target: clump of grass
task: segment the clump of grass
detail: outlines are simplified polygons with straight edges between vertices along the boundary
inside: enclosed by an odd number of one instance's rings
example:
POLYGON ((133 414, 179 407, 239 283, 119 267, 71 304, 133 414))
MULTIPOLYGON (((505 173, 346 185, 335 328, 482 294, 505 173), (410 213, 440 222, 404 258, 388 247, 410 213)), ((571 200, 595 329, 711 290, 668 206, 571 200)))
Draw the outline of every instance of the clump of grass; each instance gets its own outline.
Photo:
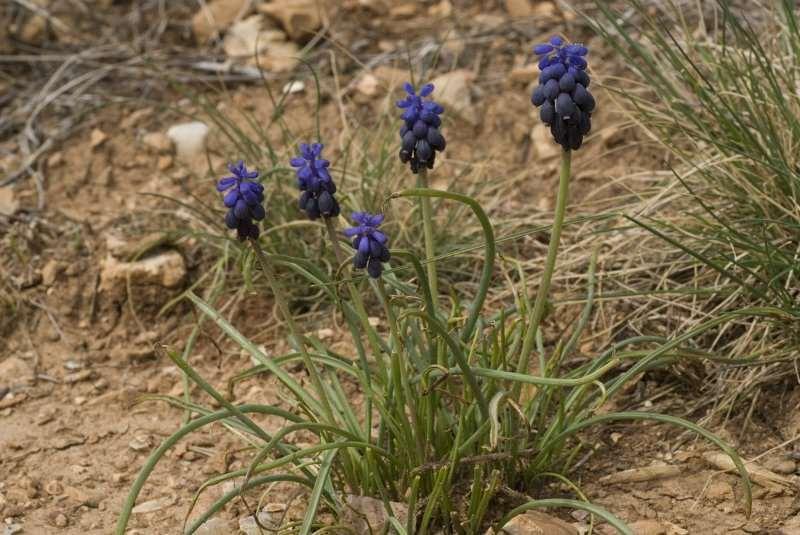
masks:
MULTIPOLYGON (((288 193, 286 162, 296 140, 288 134, 282 150, 266 136, 251 140, 242 130, 230 133, 241 153, 266 164, 270 211, 279 228, 243 245, 220 235, 215 239, 224 253, 210 274, 213 281, 203 298, 190 290, 185 297, 258 364, 235 375, 233 383, 253 377, 277 379, 287 408, 255 404, 236 405, 210 384, 189 364, 193 344, 204 324, 198 324, 181 354, 167 347, 165 352, 185 374, 222 408, 216 411, 189 398, 158 397, 187 411, 187 422, 152 453, 136 480, 121 513, 116 532, 123 534, 138 495, 156 466, 177 442, 207 425, 221 423, 242 438, 251 456, 247 468, 222 473, 202 483, 199 493, 228 481, 235 484, 185 529, 191 534, 234 499, 249 507, 251 493, 280 481, 307 488, 307 511, 301 522, 285 527, 302 535, 337 527, 347 493, 371 496, 383 501, 391 530, 399 534, 482 533, 489 524, 499 528, 527 509, 560 507, 584 509, 628 535, 632 531, 612 514, 591 504, 567 477, 582 452, 581 430, 614 421, 656 420, 700 434, 731 456, 744 480, 746 510, 750 509, 750 488, 747 473, 735 452, 717 437, 685 419, 646 412, 602 412, 601 407, 640 373, 704 355, 691 347, 692 341, 729 318, 714 318, 686 332, 620 337, 588 359, 573 358, 595 309, 597 251, 589 261, 581 315, 551 344, 545 344, 544 319, 552 310, 548 287, 555 273, 570 178, 571 150, 563 152, 557 203, 545 265, 535 299, 529 297, 524 269, 506 273, 506 285, 496 281, 497 243, 495 228, 480 203, 467 194, 424 187, 406 188, 399 173, 392 180, 398 191, 387 190, 388 150, 382 149, 373 172, 362 172, 360 197, 354 193, 350 179, 338 181, 346 207, 384 207, 390 221, 398 214, 408 213, 409 237, 425 236, 413 251, 394 247, 391 266, 369 278, 347 268, 333 219, 289 239, 294 197, 288 193), (270 289, 292 350, 269 357, 214 304, 231 257, 244 268, 255 289, 270 289), (336 310, 350 336, 349 350, 336 350, 322 340, 302 332, 290 305, 297 297, 295 285, 336 310), (452 207, 471 217, 481 237, 464 248, 469 256, 452 249, 441 254, 433 228, 433 213, 452 207), (459 291, 435 292, 431 277, 441 277, 441 282, 452 283, 454 273, 478 273, 459 291), (549 498, 543 493, 551 479, 569 485, 577 499, 549 498), (498 287, 515 301, 489 308, 486 298, 498 287), (405 501, 410 512, 406 520, 396 517, 391 501, 405 501), (273 435, 254 419, 258 415, 281 423, 273 435), (338 520, 323 527, 317 514, 324 508, 338 520), (290 370, 299 365, 311 380, 307 387, 290 370), (447 263, 456 267, 451 273, 439 268, 447 263), (381 327, 369 320, 380 313, 381 327), (327 243, 327 248, 311 247, 308 243, 327 243), (355 384, 359 396, 347 395, 355 384), (304 434, 302 446, 294 438, 304 434)), ((218 228, 216 210, 208 208, 197 213, 212 228, 218 228)), ((388 234, 406 229, 396 223, 388 226, 388 234)), ((333 167, 340 177, 347 166, 333 167)))
POLYGON ((671 247, 657 276, 672 283, 675 309, 684 309, 676 329, 693 325, 700 319, 729 314, 732 320, 708 337, 708 349, 746 364, 756 362, 760 367, 721 367, 717 394, 708 400, 726 411, 738 400, 749 398, 755 403, 760 385, 794 375, 793 352, 798 339, 797 322, 799 312, 797 287, 800 253, 800 173, 797 140, 800 133, 800 100, 796 91, 800 70, 800 31, 793 2, 751 3, 739 10, 724 0, 679 6, 671 2, 655 5, 634 0, 624 1, 625 14, 598 0, 599 14, 592 26, 614 49, 632 75, 624 80, 625 92, 618 92, 620 104, 649 136, 668 151, 675 183, 663 183, 659 212, 632 216, 631 220, 671 247), (751 309, 765 314, 748 315, 751 309))

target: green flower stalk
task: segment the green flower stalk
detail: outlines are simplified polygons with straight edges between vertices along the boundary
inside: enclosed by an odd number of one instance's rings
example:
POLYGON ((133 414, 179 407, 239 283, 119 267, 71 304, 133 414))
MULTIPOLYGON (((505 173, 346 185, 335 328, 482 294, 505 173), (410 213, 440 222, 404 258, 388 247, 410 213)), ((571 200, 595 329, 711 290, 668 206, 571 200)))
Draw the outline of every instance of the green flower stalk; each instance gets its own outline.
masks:
MULTIPOLYGON (((584 137, 591 130, 591 115, 595 108, 595 100, 587 90, 591 79, 586 72, 587 64, 585 57, 589 50, 580 44, 570 44, 558 36, 553 36, 547 43, 536 45, 533 52, 539 57, 539 86, 534 90, 531 99, 533 105, 540 108, 540 117, 545 124, 550 126, 554 140, 563 148, 556 207, 545 267, 533 307, 529 314, 526 331, 517 368, 517 373, 526 373, 540 324, 543 319, 557 257, 568 197, 572 151, 581 147, 584 137)), ((515 393, 519 394, 519 385, 515 385, 515 393)))
MULTIPOLYGON (((401 117, 404 123, 400 130, 401 148, 399 155, 401 162, 409 164, 411 171, 418 175, 417 188, 428 189, 427 170, 433 168, 437 152, 443 151, 446 146, 446 141, 440 130, 441 124, 440 115, 445 111, 442 106, 429 98, 434 89, 433 84, 422 85, 418 94, 411 83, 405 83, 403 87, 408 96, 397 102, 397 106, 404 110, 401 117)), ((430 198, 422 196, 418 201, 422 214, 427 268, 430 287, 434 302, 438 309, 438 281, 435 259, 435 249, 433 233, 433 213, 430 198)))

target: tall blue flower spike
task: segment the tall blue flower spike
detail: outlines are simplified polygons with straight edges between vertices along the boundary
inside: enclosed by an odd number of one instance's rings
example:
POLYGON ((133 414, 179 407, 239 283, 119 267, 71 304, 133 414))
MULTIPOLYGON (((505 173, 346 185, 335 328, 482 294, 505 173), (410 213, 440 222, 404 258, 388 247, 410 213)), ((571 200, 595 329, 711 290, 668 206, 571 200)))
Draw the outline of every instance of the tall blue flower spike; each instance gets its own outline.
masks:
POLYGON ((313 220, 321 216, 326 218, 337 217, 340 212, 340 207, 334 196, 336 192, 336 187, 328 170, 329 161, 321 158, 321 153, 324 147, 321 143, 308 144, 302 143, 300 147, 300 156, 291 159, 290 163, 296 170, 299 188, 302 192, 298 203, 301 210, 305 211, 308 217, 313 220))
POLYGON ((355 226, 344 229, 344 235, 352 239, 352 246, 357 251, 354 258, 354 267, 358 269, 366 268, 369 275, 373 278, 380 278, 383 268, 382 263, 390 261, 390 253, 387 246, 388 238, 383 232, 377 229, 384 220, 384 214, 370 214, 366 212, 352 212, 352 219, 355 226))
POLYGON ((587 64, 585 57, 589 51, 584 45, 567 43, 560 36, 553 36, 547 43, 536 45, 533 50, 539 58, 538 66, 541 72, 538 85, 532 93, 531 100, 533 105, 540 108, 540 119, 550 127, 554 140, 566 150, 577 150, 582 144, 583 138, 591 129, 591 115, 595 108, 595 100, 588 90, 590 79, 586 72, 587 64))
POLYGON ((404 121, 404 125, 400 128, 400 134, 402 146, 399 154, 400 160, 404 163, 409 163, 412 172, 417 173, 424 168, 432 169, 435 161, 436 152, 445 150, 446 143, 445 139, 440 131, 441 121, 440 115, 444 112, 444 108, 431 99, 422 100, 431 95, 434 89, 434 84, 424 84, 417 95, 413 86, 409 83, 405 83, 403 87, 407 94, 405 99, 397 101, 396 105, 404 111, 401 117, 404 121))
POLYGON ((224 177, 217 183, 217 191, 226 192, 223 199, 224 205, 229 209, 225 217, 225 223, 228 228, 236 230, 238 239, 243 241, 249 238, 255 240, 259 235, 259 229, 255 221, 264 220, 266 212, 262 204, 264 200, 263 185, 254 181, 259 175, 258 170, 248 171, 244 162, 240 161, 236 164, 229 164, 228 168, 233 176, 224 177))

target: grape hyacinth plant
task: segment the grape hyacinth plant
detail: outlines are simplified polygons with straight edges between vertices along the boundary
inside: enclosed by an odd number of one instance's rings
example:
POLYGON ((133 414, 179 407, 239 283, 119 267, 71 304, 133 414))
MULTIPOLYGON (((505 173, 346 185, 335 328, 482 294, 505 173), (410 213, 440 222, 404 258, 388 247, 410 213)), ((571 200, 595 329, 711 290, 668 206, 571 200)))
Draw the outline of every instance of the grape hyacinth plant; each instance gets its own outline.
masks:
POLYGON ((255 170, 249 172, 243 160, 236 164, 229 164, 228 168, 233 175, 220 179, 217 185, 217 191, 225 193, 223 201, 225 206, 229 209, 225 217, 225 223, 228 228, 236 230, 238 239, 242 241, 249 239, 256 240, 260 234, 257 224, 253 222, 265 219, 266 212, 262 204, 264 200, 263 185, 253 180, 259 177, 259 172, 255 170))
POLYGON ((379 225, 384 221, 384 214, 370 214, 366 212, 353 212, 352 217, 355 226, 344 229, 345 236, 352 239, 352 246, 357 251, 354 257, 353 264, 356 269, 367 269, 369 276, 376 279, 381 276, 383 268, 382 264, 390 260, 390 253, 387 246, 388 238, 382 231, 378 230, 379 225))
MULTIPOLYGON (((539 84, 533 92, 531 99, 533 106, 541 106, 540 119, 550 127, 554 140, 563 147, 555 213, 542 280, 529 316, 530 326, 524 338, 517 367, 517 373, 526 373, 537 334, 545 312, 547 299, 554 271, 564 221, 569 190, 572 151, 581 148, 584 136, 591 130, 591 114, 595 107, 595 100, 587 90, 591 80, 586 72, 588 64, 585 58, 589 50, 581 44, 571 44, 556 34, 546 43, 534 46, 534 52, 539 58, 538 66, 540 70, 539 84)), ((519 384, 514 391, 519 394, 519 384)))
MULTIPOLYGON (((430 97, 435 89, 434 85, 429 83, 422 86, 418 95, 414 87, 409 81, 402 86, 407 96, 402 100, 397 101, 396 106, 404 110, 400 118, 405 122, 400 128, 401 148, 398 156, 403 164, 408 163, 412 173, 418 175, 417 186, 424 189, 428 187, 427 170, 433 169, 437 151, 442 152, 446 146, 446 141, 440 129, 442 122, 440 115, 444 112, 444 108, 430 97)), ((434 302, 438 307, 438 277, 434 258, 435 254, 433 227, 433 210, 429 196, 419 197, 419 206, 422 213, 428 276, 434 302)))
MULTIPOLYGON (((183 533, 193 534, 236 499, 257 519, 256 493, 280 484, 305 488, 305 516, 273 529, 307 535, 337 530, 362 497, 385 508, 386 521, 366 532, 423 535, 434 533, 482 534, 491 526, 497 533, 513 517, 529 509, 561 507, 585 510, 627 535, 633 532, 613 514, 586 501, 578 487, 566 478, 587 445, 576 436, 591 425, 622 421, 654 420, 681 426, 707 438, 730 456, 742 476, 745 501, 749 511, 750 487, 746 471, 737 454, 716 436, 681 418, 644 412, 598 410, 632 381, 653 368, 672 364, 686 354, 699 359, 690 332, 674 337, 638 336, 622 340, 588 358, 574 358, 593 309, 597 251, 589 262, 585 305, 578 321, 554 344, 540 333, 565 216, 572 150, 580 146, 571 125, 590 120, 590 107, 581 107, 581 115, 553 115, 567 129, 557 200, 547 257, 533 304, 522 275, 512 289, 518 300, 513 307, 486 307, 489 288, 496 280, 497 241, 492 223, 478 201, 458 192, 427 188, 426 173, 445 144, 440 129, 442 108, 430 99, 434 86, 424 85, 418 94, 406 83, 400 159, 417 175, 417 187, 391 193, 386 203, 417 199, 424 219, 426 266, 412 250, 389 249, 383 213, 352 211, 353 226, 342 231, 355 251, 352 267, 348 269, 334 222, 341 209, 333 196, 336 190, 320 143, 300 145, 300 156, 291 160, 302 192, 300 206, 310 219, 323 219, 338 267, 320 258, 299 258, 295 251, 270 252, 267 238, 263 250, 255 222, 265 219, 263 188, 242 162, 230 167, 234 176, 221 179, 218 188, 229 211, 226 222, 254 253, 282 320, 270 327, 268 339, 252 340, 231 323, 236 314, 217 309, 212 301, 187 290, 186 297, 253 361, 253 366, 230 378, 228 395, 221 394, 176 351, 165 351, 187 377, 215 402, 205 407, 196 399, 158 396, 193 416, 150 455, 135 480, 118 519, 115 535, 123 535, 140 492, 160 461, 182 439, 217 421, 244 439, 246 447, 232 451, 234 467, 201 483, 191 507, 200 502, 199 495, 215 485, 224 489, 204 512, 194 515, 183 533), (465 289, 452 287, 446 306, 438 306, 430 199, 458 203, 471 210, 484 235, 472 250, 483 250, 480 276, 465 289), (314 336, 318 326, 305 332, 295 322, 291 305, 278 281, 277 269, 290 270, 318 289, 324 318, 330 315, 342 336, 333 345, 314 336), (279 405, 238 402, 234 387, 243 381, 268 381, 277 381, 279 405), (527 498, 544 492, 546 478, 567 484, 581 500, 527 498), (290 342, 286 352, 264 350, 284 325, 290 342), (378 319, 365 296, 371 289, 383 310, 378 319), (335 524, 324 525, 317 512, 324 510, 335 517, 335 524), (369 276, 339 276, 343 270, 365 270, 369 276), (409 514, 402 516, 390 502, 403 501, 409 514), (536 373, 528 366, 534 354, 540 361, 536 373), (392 259, 392 273, 384 273, 384 264, 392 259), (268 428, 252 417, 270 418, 268 428)), ((558 70, 558 85, 571 68, 583 73, 585 49, 555 38, 539 51, 549 85, 558 70)), ((574 92, 583 75, 572 73, 576 85, 565 95, 578 107, 574 92)), ((562 111, 558 94, 550 104, 562 111)), ((343 532, 363 532, 345 525, 343 532)))
POLYGON ((303 142, 300 146, 300 156, 291 159, 290 165, 296 169, 299 188, 302 192, 298 203, 301 210, 305 211, 310 220, 315 220, 321 216, 325 218, 336 218, 340 212, 340 207, 335 197, 336 187, 328 170, 330 164, 328 160, 322 158, 321 153, 324 147, 321 143, 307 144, 303 142))

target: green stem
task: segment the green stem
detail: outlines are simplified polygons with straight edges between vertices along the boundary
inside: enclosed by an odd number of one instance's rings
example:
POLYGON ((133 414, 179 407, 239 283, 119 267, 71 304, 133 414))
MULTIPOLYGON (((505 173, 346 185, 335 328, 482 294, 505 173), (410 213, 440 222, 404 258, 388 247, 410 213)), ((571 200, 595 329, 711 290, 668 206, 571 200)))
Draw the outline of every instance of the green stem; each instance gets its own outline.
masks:
MULTIPOLYGON (((438 287, 438 280, 435 259, 435 248, 433 230, 433 215, 431 201, 429 197, 419 197, 420 204, 423 218, 423 228, 425 245, 426 261, 429 283, 434 303, 438 309, 439 304, 438 287)), ((428 188, 427 169, 423 168, 418 172, 418 188, 428 188)))
MULTIPOLYGON (((518 361, 517 373, 527 373, 530 357, 538 329, 543 318, 548 295, 555 266, 566 209, 569 187, 571 160, 571 151, 566 150, 562 152, 562 157, 556 206, 546 262, 540 286, 537 291, 534 307, 530 312, 527 331, 523 343, 520 357, 518 361)), ((518 397, 520 387, 518 383, 514 388, 515 397, 518 397)))
MULTIPOLYGON (((369 323, 367 312, 360 294, 352 281, 348 281, 346 285, 356 311, 362 322, 362 326, 366 334, 377 362, 383 363, 381 359, 382 351, 380 342, 374 328, 369 323)), ((334 221, 330 218, 324 218, 325 223, 329 238, 332 244, 333 252, 339 266, 344 262, 345 256, 338 239, 334 221)), ((369 370, 364 370, 367 375, 369 370)))
POLYGON ((423 431, 418 418, 418 407, 405 370, 405 361, 401 359, 400 350, 402 346, 400 331, 397 318, 391 306, 391 302, 382 279, 378 279, 375 283, 384 308, 393 341, 391 358, 392 358, 393 375, 396 375, 396 388, 401 398, 405 396, 405 402, 401 404, 398 411, 404 418, 407 404, 409 410, 417 452, 417 464, 424 463, 426 452, 425 445, 423 441, 423 431))
POLYGON ((336 423, 323 383, 316 367, 309 355, 303 338, 299 335, 299 331, 287 303, 279 286, 274 271, 265 256, 257 240, 250 240, 254 251, 264 274, 272 290, 274 298, 288 327, 297 350, 301 355, 315 389, 320 397, 321 404, 329 423, 334 424, 336 423))

